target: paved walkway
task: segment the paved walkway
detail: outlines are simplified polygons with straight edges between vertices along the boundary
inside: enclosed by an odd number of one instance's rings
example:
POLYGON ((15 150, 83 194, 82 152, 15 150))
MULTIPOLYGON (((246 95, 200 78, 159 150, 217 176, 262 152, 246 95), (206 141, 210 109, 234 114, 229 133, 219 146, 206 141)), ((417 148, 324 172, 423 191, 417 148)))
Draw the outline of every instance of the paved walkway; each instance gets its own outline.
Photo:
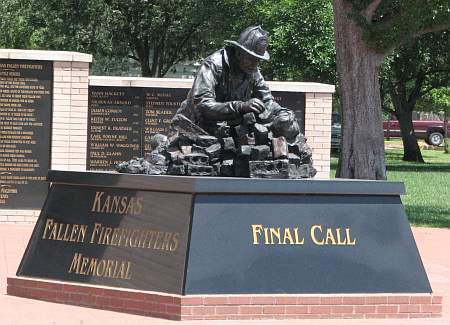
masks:
POLYGON ((450 229, 414 228, 413 231, 433 289, 435 293, 444 295, 443 317, 438 319, 384 320, 336 320, 258 321, 193 321, 177 322, 100 310, 45 302, 9 296, 6 295, 6 277, 15 273, 32 231, 32 225, 0 224, 0 325, 44 325, 49 324, 56 325, 121 324, 140 325, 149 324, 153 325, 168 324, 197 325, 248 324, 279 325, 313 325, 376 324, 403 324, 412 325, 433 324, 446 325, 450 324, 450 229))

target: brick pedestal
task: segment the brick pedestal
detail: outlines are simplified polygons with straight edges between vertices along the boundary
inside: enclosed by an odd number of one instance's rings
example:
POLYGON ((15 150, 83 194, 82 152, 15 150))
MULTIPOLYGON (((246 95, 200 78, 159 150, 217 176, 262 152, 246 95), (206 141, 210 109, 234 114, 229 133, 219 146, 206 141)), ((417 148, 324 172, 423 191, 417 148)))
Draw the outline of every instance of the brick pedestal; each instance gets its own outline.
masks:
POLYGON ((261 319, 354 318, 363 319, 376 318, 380 319, 389 318, 413 318, 440 317, 442 313, 442 297, 431 294, 319 294, 274 294, 254 295, 250 294, 240 295, 193 295, 185 296, 135 290, 52 281, 20 277, 9 277, 7 281, 7 294, 15 296, 121 312, 177 320, 188 320, 199 319, 212 320, 261 319))

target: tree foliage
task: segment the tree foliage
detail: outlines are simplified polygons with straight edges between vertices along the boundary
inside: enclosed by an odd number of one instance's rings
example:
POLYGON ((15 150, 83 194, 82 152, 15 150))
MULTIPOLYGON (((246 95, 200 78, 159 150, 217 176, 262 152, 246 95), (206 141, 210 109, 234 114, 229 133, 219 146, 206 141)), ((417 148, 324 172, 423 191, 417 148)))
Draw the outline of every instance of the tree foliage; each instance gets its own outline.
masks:
POLYGON ((263 71, 266 76, 280 80, 312 81, 330 83, 335 83, 335 62, 334 33, 332 4, 330 0, 313 0, 307 1, 285 0, 265 0, 259 7, 264 25, 270 32, 270 45, 271 59, 264 67, 263 71))
MULTIPOLYGON (((233 20, 238 18, 238 15, 246 5, 251 6, 253 2, 245 2, 241 5, 238 1, 232 0, 225 1, 191 0, 162 0, 158 1, 138 0, 125 1, 117 0, 106 1, 108 9, 112 12, 115 23, 111 30, 114 42, 119 47, 128 49, 132 58, 139 62, 142 68, 142 75, 158 77, 164 76, 171 66, 181 60, 196 59, 200 55, 212 50, 218 39, 223 40, 223 36, 232 31, 233 20)), ((243 9, 244 13, 249 11, 243 9)))
POLYGON ((256 22, 255 14, 258 1, 218 0, 131 0, 127 1, 115 0, 2 0, 1 8, 3 12, 2 27, 0 31, 0 45, 17 48, 33 48, 78 51, 92 53, 97 58, 112 58, 120 65, 127 56, 137 61, 141 67, 143 76, 162 77, 171 66, 181 60, 196 59, 209 53, 220 43, 219 47, 223 45, 223 39, 234 32, 238 22, 256 22))
POLYGON ((3 0, 0 7, 4 13, 0 33, 0 44, 7 47, 70 50, 94 54, 94 71, 108 73, 123 69, 127 64, 127 56, 132 58, 140 65, 143 76, 163 76, 176 62, 201 59, 222 46, 224 39, 237 39, 241 31, 251 25, 261 25, 270 32, 271 40, 270 49, 272 60, 261 68, 268 79, 317 81, 333 83, 335 78, 332 9, 330 0, 313 0, 308 2, 289 0, 133 0, 126 1, 113 0, 3 0))
POLYGON ((96 59, 108 58, 116 60, 124 56, 124 51, 114 48, 111 37, 108 31, 113 23, 111 14, 106 8, 103 0, 68 0, 64 1, 50 0, 1 0, 0 7, 1 16, 0 25, 0 47, 31 49, 77 51, 94 54, 94 66, 96 59))
POLYGON ((446 113, 447 116, 450 116, 450 86, 445 86, 447 87, 442 87, 434 89, 424 95, 417 103, 417 110, 425 112, 434 112, 439 113, 441 112, 446 113))
POLYGON ((35 47, 36 40, 39 36, 39 31, 34 30, 40 24, 36 19, 32 19, 33 15, 32 7, 30 1, 12 0, 2 0, 0 3, 0 47, 19 48, 31 48, 35 47))

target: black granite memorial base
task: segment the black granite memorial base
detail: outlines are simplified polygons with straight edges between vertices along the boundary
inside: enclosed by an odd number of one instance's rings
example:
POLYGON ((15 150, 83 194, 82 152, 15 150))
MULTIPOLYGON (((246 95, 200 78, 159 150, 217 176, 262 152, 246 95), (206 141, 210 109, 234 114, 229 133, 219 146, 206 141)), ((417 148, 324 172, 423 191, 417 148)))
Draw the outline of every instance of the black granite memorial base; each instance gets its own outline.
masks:
POLYGON ((78 172, 50 171, 48 178, 52 185, 17 275, 161 292, 180 295, 231 294, 263 294, 430 293, 431 289, 415 243, 400 198, 404 191, 403 183, 378 181, 338 180, 287 180, 133 175, 101 172, 78 172))

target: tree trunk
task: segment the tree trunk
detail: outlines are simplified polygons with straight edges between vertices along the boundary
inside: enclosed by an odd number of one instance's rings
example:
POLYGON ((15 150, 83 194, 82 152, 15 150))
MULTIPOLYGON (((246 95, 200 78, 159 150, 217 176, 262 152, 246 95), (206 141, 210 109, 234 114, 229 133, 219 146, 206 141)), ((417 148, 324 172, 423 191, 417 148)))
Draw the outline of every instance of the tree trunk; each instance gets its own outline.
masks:
POLYGON ((136 50, 138 57, 139 61, 138 61, 141 67, 141 73, 142 77, 153 77, 152 73, 149 60, 149 52, 144 49, 139 45, 140 46, 136 46, 136 50))
POLYGON ((382 115, 380 91, 378 76, 379 67, 385 55, 368 47, 362 37, 362 30, 348 17, 351 7, 345 0, 333 0, 334 8, 338 77, 341 94, 342 116, 342 145, 336 177, 359 179, 386 179, 384 155, 384 139, 382 125, 382 115))
POLYGON ((153 77, 153 75, 152 75, 148 60, 146 61, 141 61, 141 73, 142 77, 153 77))
POLYGON ((419 145, 418 144, 416 136, 414 132, 413 124, 412 119, 412 110, 396 108, 396 116, 399 122, 400 129, 402 137, 404 152, 403 160, 405 161, 424 162, 419 145))

